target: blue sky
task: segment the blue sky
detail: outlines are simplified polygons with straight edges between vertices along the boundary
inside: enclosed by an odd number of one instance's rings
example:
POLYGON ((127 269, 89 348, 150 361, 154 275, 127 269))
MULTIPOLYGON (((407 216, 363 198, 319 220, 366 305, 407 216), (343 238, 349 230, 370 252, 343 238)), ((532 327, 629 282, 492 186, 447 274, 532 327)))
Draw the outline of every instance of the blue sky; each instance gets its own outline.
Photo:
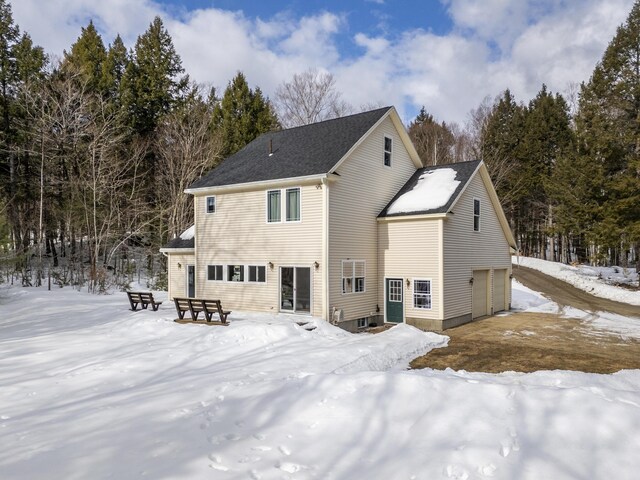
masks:
POLYGON ((130 48, 156 15, 161 16, 187 71, 195 81, 223 89, 237 71, 243 71, 253 86, 259 86, 272 97, 279 84, 312 67, 333 74, 344 99, 358 109, 364 106, 395 105, 406 122, 410 121, 423 104, 437 119, 464 125, 470 111, 509 87, 519 101, 529 102, 544 82, 554 92, 569 93, 582 81, 587 80, 619 25, 624 21, 634 0, 336 0, 244 1, 222 0, 10 0, 17 23, 53 56, 59 56, 77 39, 81 28, 92 18, 107 44, 119 33, 130 48))

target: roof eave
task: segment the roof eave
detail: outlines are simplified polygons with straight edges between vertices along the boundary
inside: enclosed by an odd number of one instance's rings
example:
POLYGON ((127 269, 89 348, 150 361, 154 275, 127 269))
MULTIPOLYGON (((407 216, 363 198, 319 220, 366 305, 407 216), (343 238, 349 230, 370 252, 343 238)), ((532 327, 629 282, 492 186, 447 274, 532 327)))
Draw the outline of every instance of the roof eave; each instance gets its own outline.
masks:
POLYGON ((180 253, 184 254, 189 253, 195 253, 195 248, 178 248, 164 247, 158 250, 162 253, 180 253))
POLYGON ((377 221, 380 222, 406 221, 426 219, 438 219, 451 217, 452 213, 442 212, 440 213, 423 214, 418 213, 414 214, 409 213, 400 215, 387 216, 377 217, 377 221))
POLYGON ((279 187, 320 183, 323 179, 327 178, 327 173, 296 177, 274 179, 234 184, 215 186, 211 186, 195 188, 187 188, 183 192, 196 196, 210 194, 230 193, 236 191, 251 190, 274 187, 279 187))

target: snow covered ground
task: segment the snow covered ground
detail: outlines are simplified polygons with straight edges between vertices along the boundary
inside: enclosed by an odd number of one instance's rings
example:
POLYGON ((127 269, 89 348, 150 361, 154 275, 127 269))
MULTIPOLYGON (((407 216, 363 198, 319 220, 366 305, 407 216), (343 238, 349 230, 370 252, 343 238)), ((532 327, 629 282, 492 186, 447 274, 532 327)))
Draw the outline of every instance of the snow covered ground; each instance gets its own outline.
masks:
POLYGON ((595 296, 640 306, 640 291, 633 291, 618 287, 611 283, 623 283, 637 286, 638 275, 633 268, 625 269, 621 267, 595 267, 583 265, 574 266, 527 257, 515 257, 511 258, 514 265, 520 265, 534 269, 564 281, 595 296))
MULTIPOLYGON (((94 296, 67 289, 59 290, 0 288, 0 479, 345 479, 541 479, 636 479, 640 466, 640 371, 624 371, 610 376, 557 371, 528 374, 505 373, 500 375, 434 370, 406 371, 409 358, 446 344, 448 338, 401 325, 378 335, 350 334, 310 318, 317 328, 309 332, 294 323, 301 317, 233 312, 228 327, 175 324, 173 307, 165 302, 159 311, 129 312, 126 295, 94 296)), ((539 295, 519 289, 515 296, 524 308, 546 308, 539 295)))

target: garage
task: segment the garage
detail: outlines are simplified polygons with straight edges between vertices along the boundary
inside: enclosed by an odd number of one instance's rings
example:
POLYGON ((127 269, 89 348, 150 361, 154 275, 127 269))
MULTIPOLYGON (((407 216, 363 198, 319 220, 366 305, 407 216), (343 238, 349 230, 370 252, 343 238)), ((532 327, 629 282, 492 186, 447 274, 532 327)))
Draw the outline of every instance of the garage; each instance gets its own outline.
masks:
POLYGON ((494 279, 493 292, 493 305, 494 313, 502 311, 506 309, 506 301, 505 303, 506 295, 506 283, 507 269, 498 269, 494 270, 494 274, 493 279, 494 279))
POLYGON ((490 314, 488 302, 489 270, 475 270, 473 274, 472 301, 472 319, 490 314))

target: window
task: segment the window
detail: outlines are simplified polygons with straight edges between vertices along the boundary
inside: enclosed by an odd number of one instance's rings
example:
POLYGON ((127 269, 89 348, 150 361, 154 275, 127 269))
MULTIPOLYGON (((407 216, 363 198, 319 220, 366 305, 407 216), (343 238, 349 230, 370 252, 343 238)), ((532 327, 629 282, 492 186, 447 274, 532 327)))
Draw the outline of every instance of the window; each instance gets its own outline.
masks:
POLYGON ((280 223, 282 220, 282 209, 285 213, 284 222, 297 222, 301 220, 301 189, 298 187, 279 190, 271 190, 267 191, 267 223, 280 223))
POLYGON ((300 188, 290 188, 286 190, 286 221, 289 222, 296 221, 300 221, 300 188))
POLYGON ((207 268, 207 279, 211 281, 222 281, 223 279, 223 266, 221 265, 208 265, 207 268))
POLYGON ((413 280, 413 286, 414 308, 425 309, 431 309, 432 305, 431 288, 431 280, 413 280))
POLYGON ((250 265, 248 268, 248 282, 266 282, 266 270, 265 266, 254 266, 250 265))
POLYGON ((342 265, 342 294, 361 293, 365 292, 365 261, 343 260, 342 265))
POLYGON ((392 139, 388 137, 384 137, 384 165, 390 167, 391 165, 392 143, 392 139))
POLYGON ((366 317, 362 318, 357 319, 357 328, 364 328, 368 327, 369 323, 369 319, 366 317))
POLYGON ((474 199, 473 202, 473 227, 474 231, 480 231, 480 200, 478 199, 474 199))
POLYGON ((227 280, 233 282, 244 282, 244 269, 243 265, 227 265, 227 280))
POLYGON ((215 213, 216 211, 216 197, 214 196, 209 196, 207 197, 206 198, 206 213, 210 214, 211 213, 215 213))
POLYGON ((281 190, 271 190, 267 192, 267 219, 268 223, 275 223, 281 221, 281 190))

